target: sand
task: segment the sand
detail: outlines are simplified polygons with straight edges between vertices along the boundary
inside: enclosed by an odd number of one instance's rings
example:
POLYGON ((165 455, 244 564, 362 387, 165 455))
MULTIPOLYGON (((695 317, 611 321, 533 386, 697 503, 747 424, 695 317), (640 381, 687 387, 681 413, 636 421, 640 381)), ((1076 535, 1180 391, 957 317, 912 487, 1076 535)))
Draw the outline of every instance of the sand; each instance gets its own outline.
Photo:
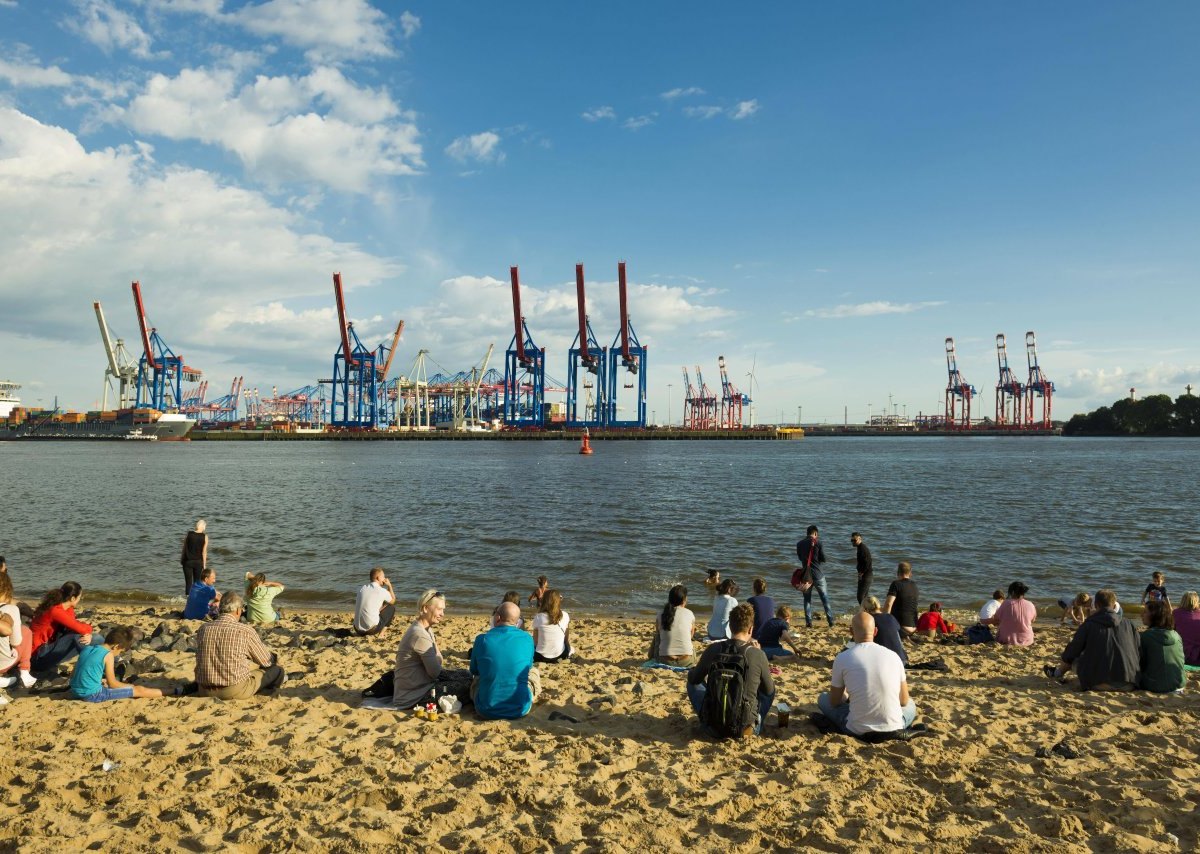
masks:
MULTIPOLYGON (((910 671, 910 689, 933 736, 872 746, 840 735, 821 735, 807 719, 849 628, 803 630, 804 654, 777 677, 779 698, 793 706, 791 727, 780 730, 772 713, 763 736, 734 744, 700 738, 684 694, 684 674, 638 668, 650 634, 647 621, 573 618, 574 662, 542 667, 544 692, 529 717, 515 722, 480 721, 471 712, 429 723, 404 713, 359 708, 360 691, 391 664, 403 625, 381 640, 348 639, 323 649, 305 648, 328 627, 349 625, 349 614, 290 614, 266 635, 293 678, 278 697, 236 702, 189 698, 86 704, 57 695, 22 695, 0 710, 5 749, 0 755, 0 850, 380 851, 390 849, 521 851, 860 850, 868 846, 931 851, 1196 850, 1200 828, 1200 687, 1193 680, 1184 696, 1086 694, 1048 681, 1039 670, 1062 650, 1069 632, 1048 627, 1031 649, 925 644, 913 651, 913 661, 942 657, 950 672, 910 671), (1066 737, 1080 750, 1078 759, 1034 757, 1066 737), (580 721, 550 720, 556 710, 580 721)), ((143 646, 131 654, 135 664, 156 655, 166 671, 140 677, 142 684, 164 686, 191 678, 194 656, 185 651, 154 652, 143 646)), ((466 666, 465 654, 484 617, 451 617, 436 631, 451 666, 466 666)), ((129 623, 151 633, 161 618, 127 607, 95 607, 91 620, 100 624, 129 623)))

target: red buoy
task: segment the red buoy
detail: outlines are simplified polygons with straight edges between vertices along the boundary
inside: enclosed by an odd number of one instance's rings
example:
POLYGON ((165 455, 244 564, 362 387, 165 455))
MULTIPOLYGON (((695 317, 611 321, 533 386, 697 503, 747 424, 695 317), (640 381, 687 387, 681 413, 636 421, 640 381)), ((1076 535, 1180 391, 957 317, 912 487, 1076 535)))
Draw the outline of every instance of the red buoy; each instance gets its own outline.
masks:
POLYGON ((594 452, 590 445, 590 441, 588 429, 587 430, 586 426, 581 440, 581 444, 579 454, 584 455, 590 455, 594 452))

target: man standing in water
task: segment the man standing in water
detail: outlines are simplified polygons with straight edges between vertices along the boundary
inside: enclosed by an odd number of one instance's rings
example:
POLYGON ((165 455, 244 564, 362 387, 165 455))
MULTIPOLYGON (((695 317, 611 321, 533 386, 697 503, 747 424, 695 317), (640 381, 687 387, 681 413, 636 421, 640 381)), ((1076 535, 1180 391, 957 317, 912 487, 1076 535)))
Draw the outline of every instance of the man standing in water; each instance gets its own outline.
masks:
POLYGON ((822 568, 825 561, 823 547, 819 540, 819 531, 817 525, 809 525, 806 532, 807 536, 797 543, 797 554, 802 567, 807 573, 813 584, 803 591, 804 612, 807 627, 812 628, 812 614, 811 601, 814 588, 818 594, 829 626, 833 627, 834 621, 828 599, 825 580, 822 568))
POLYGON ((860 606, 870 593, 870 587, 873 576, 873 560, 871 552, 865 543, 860 533, 854 531, 851 535, 851 543, 856 547, 856 564, 858 580, 856 594, 856 599, 860 606))

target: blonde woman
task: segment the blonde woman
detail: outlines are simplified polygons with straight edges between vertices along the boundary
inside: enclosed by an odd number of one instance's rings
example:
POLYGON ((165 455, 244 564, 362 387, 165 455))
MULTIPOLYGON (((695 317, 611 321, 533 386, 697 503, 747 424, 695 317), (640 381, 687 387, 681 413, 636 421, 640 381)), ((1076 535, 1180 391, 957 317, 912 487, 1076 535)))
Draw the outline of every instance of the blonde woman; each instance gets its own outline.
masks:
POLYGON ((199 580, 201 573, 207 566, 208 544, 208 536, 206 532, 206 520, 200 519, 195 524, 194 530, 188 532, 183 539, 180 562, 183 570, 185 585, 185 596, 189 594, 194 583, 199 580))
POLYGON ((1084 622, 1091 613, 1092 599, 1088 592, 1078 594, 1064 611, 1061 621, 1063 625, 1077 628, 1084 622))
POLYGON ((554 589, 548 589, 543 596, 541 606, 533 621, 532 628, 535 647, 535 662, 553 663, 570 659, 572 652, 569 641, 569 615, 561 609, 562 597, 560 592, 554 589))
POLYGON ((446 600, 441 592, 429 588, 418 598, 416 617, 400 641, 394 670, 392 704, 396 708, 408 708, 431 701, 447 694, 453 694, 463 701, 469 699, 470 674, 465 670, 448 670, 443 667, 443 656, 432 629, 444 620, 446 600))
POLYGON ((245 598, 246 606, 246 621, 253 624, 269 624, 280 620, 280 615, 275 609, 273 603, 274 598, 285 590, 284 584, 276 581, 268 581, 265 573, 254 574, 247 571, 245 576, 246 584, 245 598))

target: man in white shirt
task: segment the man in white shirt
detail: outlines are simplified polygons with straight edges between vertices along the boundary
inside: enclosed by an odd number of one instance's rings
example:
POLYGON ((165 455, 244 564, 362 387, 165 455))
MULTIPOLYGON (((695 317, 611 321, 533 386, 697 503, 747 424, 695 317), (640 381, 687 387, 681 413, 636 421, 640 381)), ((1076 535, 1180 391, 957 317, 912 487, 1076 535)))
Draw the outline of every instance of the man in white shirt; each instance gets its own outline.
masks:
POLYGON ((376 567, 371 570, 370 583, 361 587, 357 593, 356 606, 353 626, 356 636, 381 635, 395 617, 395 597, 393 587, 382 567, 376 567))
POLYGON ((916 707, 909 695, 904 666, 897 654, 874 642, 875 628, 874 617, 869 613, 860 611, 851 619, 854 645, 840 653, 834 660, 830 691, 821 693, 817 702, 822 713, 849 734, 859 736, 874 732, 892 732, 909 728, 916 718, 916 707))

